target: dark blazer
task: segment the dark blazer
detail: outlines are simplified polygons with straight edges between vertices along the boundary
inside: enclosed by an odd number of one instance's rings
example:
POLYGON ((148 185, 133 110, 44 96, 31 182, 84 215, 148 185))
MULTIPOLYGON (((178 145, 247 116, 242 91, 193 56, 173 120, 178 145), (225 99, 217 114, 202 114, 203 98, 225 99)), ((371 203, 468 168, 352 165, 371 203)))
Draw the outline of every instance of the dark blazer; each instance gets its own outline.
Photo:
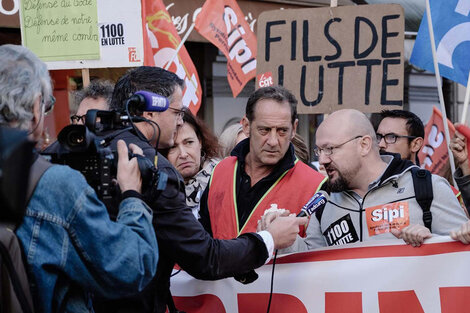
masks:
MULTIPOLYGON (((134 298, 121 300, 112 309, 109 303, 104 306, 104 312, 165 312, 169 292, 170 276, 175 264, 179 265, 183 270, 198 279, 213 280, 229 277, 260 267, 268 257, 267 249, 261 237, 254 233, 245 234, 231 240, 217 240, 212 238, 195 218, 191 210, 186 204, 185 188, 183 179, 179 173, 164 156, 158 153, 158 170, 168 175, 167 186, 155 202, 149 204, 153 211, 153 223, 159 247, 159 259, 156 276, 143 292, 134 298)), ((114 149, 118 139, 123 139, 128 143, 134 143, 143 149, 145 155, 153 160, 155 153, 154 148, 130 131, 116 137, 110 147, 114 149)))

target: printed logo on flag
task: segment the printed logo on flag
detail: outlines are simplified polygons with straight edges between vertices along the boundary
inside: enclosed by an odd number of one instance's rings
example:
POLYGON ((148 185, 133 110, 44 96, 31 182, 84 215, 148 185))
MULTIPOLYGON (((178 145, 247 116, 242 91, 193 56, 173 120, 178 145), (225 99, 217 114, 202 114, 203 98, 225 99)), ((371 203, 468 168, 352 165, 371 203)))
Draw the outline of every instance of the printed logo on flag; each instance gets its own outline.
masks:
MULTIPOLYGON (((419 151, 418 156, 422 168, 429 170, 431 173, 441 175, 444 170, 449 158, 446 141, 444 133, 444 126, 441 112, 434 106, 432 115, 425 127, 425 136, 423 144, 423 148, 419 151)), ((448 119, 448 125, 450 137, 454 137, 455 129, 452 123, 448 119)))
POLYGON ((398 229, 402 229, 409 225, 409 210, 408 201, 402 201, 400 202, 396 202, 384 205, 382 205, 366 208, 366 219, 368 228, 369 236, 373 236, 384 233, 390 232, 392 228, 398 229))
POLYGON ((272 72, 268 72, 261 74, 257 75, 257 86, 260 88, 272 86, 274 84, 272 74, 272 72))
MULTIPOLYGON (((470 0, 430 0, 430 7, 436 46, 436 57, 439 64, 440 75, 466 86, 470 69, 470 64, 468 57, 468 52, 470 49, 470 0)), ((434 72, 432 53, 428 25, 428 20, 425 12, 422 20, 414 46, 410 62, 420 67, 429 71, 434 72)))
POLYGON ((165 68, 170 63, 168 70, 172 72, 185 81, 185 87, 183 91, 183 105, 187 108, 195 115, 199 109, 202 101, 202 90, 197 71, 185 47, 183 45, 175 57, 177 47, 181 41, 171 17, 167 11, 164 3, 160 0, 146 0, 142 2, 146 24, 145 23, 144 56, 144 65, 165 68))
POLYGON ((206 0, 201 11, 197 17, 195 23, 195 28, 200 34, 217 47, 227 57, 227 77, 234 98, 240 93, 248 81, 256 76, 256 67, 257 43, 255 34, 251 31, 250 27, 246 21, 243 13, 235 0, 206 0))
POLYGON ((140 62, 140 59, 137 53, 137 51, 135 47, 130 47, 129 46, 128 51, 129 62, 140 62))

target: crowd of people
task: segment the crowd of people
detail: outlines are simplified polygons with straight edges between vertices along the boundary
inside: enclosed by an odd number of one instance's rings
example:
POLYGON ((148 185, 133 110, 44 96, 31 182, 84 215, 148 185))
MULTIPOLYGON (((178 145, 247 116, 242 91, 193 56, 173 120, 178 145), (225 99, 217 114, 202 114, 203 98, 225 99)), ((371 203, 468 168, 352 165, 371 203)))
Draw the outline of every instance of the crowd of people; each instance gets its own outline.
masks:
MULTIPOLYGON (((231 125, 218 139, 201 119, 183 108, 184 81, 175 74, 157 67, 142 66, 129 70, 115 83, 98 79, 76 93, 76 110, 70 118, 72 124, 84 124, 86 113, 89 109, 126 111, 126 100, 137 91, 148 91, 168 98, 168 108, 161 112, 134 110, 139 121, 111 137, 108 146, 119 154, 116 180, 120 190, 116 204, 105 206, 81 173, 66 166, 49 163, 36 151, 30 177, 39 177, 28 202, 24 217, 16 229, 25 259, 35 312, 166 312, 177 312, 170 291, 170 277, 175 264, 196 278, 210 280, 232 277, 245 284, 256 279, 255 269, 270 261, 276 249, 281 253, 306 251, 320 247, 383 239, 401 240, 417 248, 433 235, 447 235, 466 244, 470 244, 470 223, 467 216, 470 203, 470 174, 466 138, 457 132, 450 144, 458 168, 454 175, 460 190, 452 189, 447 179, 420 169, 417 155, 424 143, 424 127, 422 121, 413 113, 401 110, 383 111, 376 130, 364 113, 350 109, 336 111, 323 120, 316 132, 314 152, 325 172, 325 176, 312 167, 307 145, 298 134, 297 100, 291 92, 280 86, 263 87, 251 94, 246 105, 246 113, 241 122, 231 125), (129 150, 150 160, 162 178, 158 186, 160 193, 150 197, 143 193, 142 179, 137 158, 129 154, 129 150), (328 204, 310 217, 295 217, 304 205, 321 189, 330 194, 328 204)), ((51 80, 45 64, 24 46, 2 45, 0 52, 0 126, 26 130, 30 139, 41 146, 45 115, 53 103, 51 80)), ((61 145, 56 142, 46 148, 45 153, 58 153, 61 145)))

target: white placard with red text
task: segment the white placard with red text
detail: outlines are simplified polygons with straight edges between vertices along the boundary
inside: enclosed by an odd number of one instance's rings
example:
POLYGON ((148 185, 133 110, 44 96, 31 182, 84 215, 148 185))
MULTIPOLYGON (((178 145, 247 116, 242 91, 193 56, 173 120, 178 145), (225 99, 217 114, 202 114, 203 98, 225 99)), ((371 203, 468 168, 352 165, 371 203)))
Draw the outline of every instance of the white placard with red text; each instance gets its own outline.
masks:
MULTIPOLYGON (((426 244, 417 249, 406 245, 399 241, 392 241, 356 244, 346 246, 329 248, 291 255, 279 258, 275 267, 274 292, 270 313, 301 313, 305 312, 314 313, 395 313, 399 312, 414 313, 439 313, 468 312, 470 307, 470 246, 451 241, 448 237, 431 238, 426 244)), ((221 313, 257 313, 266 312, 269 295, 272 264, 268 264, 256 270, 260 277, 252 284, 244 285, 230 278, 212 282, 196 280, 183 271, 171 279, 171 289, 177 308, 188 313, 202 312, 221 313)))
POLYGON ((101 58, 98 60, 85 60, 46 62, 49 70, 64 69, 96 68, 117 67, 134 67, 143 65, 144 58, 142 28, 141 5, 140 1, 132 0, 120 0, 118 6, 116 1, 110 0, 97 0, 98 18, 98 27, 100 46, 100 54, 101 58))

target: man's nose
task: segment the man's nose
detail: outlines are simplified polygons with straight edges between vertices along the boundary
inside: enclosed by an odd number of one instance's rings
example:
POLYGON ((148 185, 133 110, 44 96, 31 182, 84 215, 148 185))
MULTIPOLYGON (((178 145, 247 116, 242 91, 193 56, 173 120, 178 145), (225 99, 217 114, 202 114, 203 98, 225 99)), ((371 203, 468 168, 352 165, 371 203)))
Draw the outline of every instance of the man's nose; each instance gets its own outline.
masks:
POLYGON ((177 127, 181 127, 183 125, 184 121, 183 122, 183 117, 178 116, 177 121, 177 127))
POLYGON ((278 137, 276 129, 274 128, 273 130, 272 128, 268 135, 268 139, 267 142, 270 146, 274 146, 278 144, 278 137))
POLYGON ((327 155, 322 151, 321 153, 320 151, 320 154, 318 158, 319 164, 323 165, 328 164, 332 161, 331 160, 329 156, 327 155))

